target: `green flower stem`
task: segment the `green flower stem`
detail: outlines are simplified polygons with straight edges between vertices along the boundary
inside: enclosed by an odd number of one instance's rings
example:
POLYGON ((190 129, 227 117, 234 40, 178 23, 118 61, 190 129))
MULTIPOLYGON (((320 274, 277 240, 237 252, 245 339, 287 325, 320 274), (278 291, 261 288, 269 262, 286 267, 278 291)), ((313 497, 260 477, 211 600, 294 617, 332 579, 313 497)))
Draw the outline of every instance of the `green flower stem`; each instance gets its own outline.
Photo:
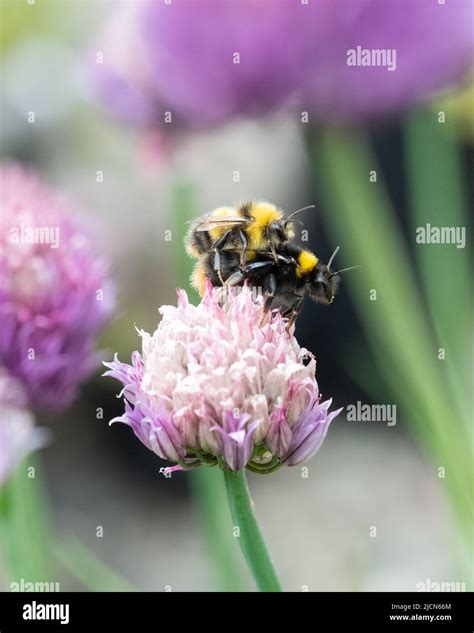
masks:
POLYGON ((259 589, 268 592, 280 592, 282 589, 258 525, 253 509, 246 477, 245 470, 235 471, 224 469, 224 476, 231 513, 234 525, 240 529, 239 539, 241 548, 259 589))
POLYGON ((215 586, 219 591, 228 592, 242 591, 242 583, 240 562, 231 537, 227 528, 230 520, 229 511, 225 499, 225 491, 219 468, 215 467, 200 467, 191 473, 190 477, 193 495, 197 502, 201 527, 213 565, 212 571, 215 586))

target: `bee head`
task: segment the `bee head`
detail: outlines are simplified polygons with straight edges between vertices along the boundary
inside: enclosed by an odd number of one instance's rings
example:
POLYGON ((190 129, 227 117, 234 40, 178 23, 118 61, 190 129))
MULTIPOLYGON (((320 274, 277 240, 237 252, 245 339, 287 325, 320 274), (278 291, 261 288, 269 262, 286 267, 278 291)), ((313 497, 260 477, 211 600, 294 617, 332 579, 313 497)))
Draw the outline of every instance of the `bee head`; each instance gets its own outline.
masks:
POLYGON ((340 279, 340 273, 359 267, 354 266, 333 272, 331 270, 331 266, 340 247, 337 247, 331 256, 328 264, 317 264, 308 277, 307 284, 307 291, 309 296, 314 300, 320 303, 329 304, 333 301, 339 285, 340 279))
POLYGON ((268 238, 271 244, 275 246, 285 244, 294 237, 293 223, 288 222, 275 221, 269 224, 268 231, 268 238))
POLYGON ((334 299, 341 278, 336 273, 332 273, 328 265, 322 264, 318 264, 308 278, 307 285, 307 291, 310 298, 319 303, 326 304, 330 304, 334 299))

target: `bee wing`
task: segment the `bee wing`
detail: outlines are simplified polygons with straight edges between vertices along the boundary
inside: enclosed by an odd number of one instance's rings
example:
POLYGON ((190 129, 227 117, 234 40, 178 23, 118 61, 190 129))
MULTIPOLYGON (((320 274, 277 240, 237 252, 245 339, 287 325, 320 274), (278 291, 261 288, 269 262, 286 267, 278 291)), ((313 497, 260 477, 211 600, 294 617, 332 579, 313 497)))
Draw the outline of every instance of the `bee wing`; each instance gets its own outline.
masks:
POLYGON ((243 226, 247 224, 249 220, 240 216, 235 216, 215 217, 209 216, 204 218, 199 222, 198 222, 194 228, 195 231, 207 231, 217 227, 226 227, 230 229, 239 226, 243 226))

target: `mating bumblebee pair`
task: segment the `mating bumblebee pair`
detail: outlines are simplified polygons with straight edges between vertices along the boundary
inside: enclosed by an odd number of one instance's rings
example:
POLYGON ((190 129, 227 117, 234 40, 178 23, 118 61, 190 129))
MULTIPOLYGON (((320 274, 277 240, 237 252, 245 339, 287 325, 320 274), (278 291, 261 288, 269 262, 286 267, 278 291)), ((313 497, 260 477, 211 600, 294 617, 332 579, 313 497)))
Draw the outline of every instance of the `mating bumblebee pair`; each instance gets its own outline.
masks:
POLYGON ((191 257, 198 259, 191 280, 193 285, 202 296, 208 279, 213 286, 242 286, 246 281, 250 286, 260 288, 266 298, 261 322, 277 302, 283 315, 289 319, 288 328, 293 324, 301 309, 306 295, 317 302, 325 304, 332 303, 340 280, 339 272, 331 272, 331 265, 338 250, 336 249, 327 264, 322 264, 312 252, 293 243, 296 221, 291 219, 298 213, 310 207, 298 210, 287 217, 275 206, 266 202, 249 202, 237 207, 220 207, 196 220, 192 224, 185 241, 186 250, 191 257))

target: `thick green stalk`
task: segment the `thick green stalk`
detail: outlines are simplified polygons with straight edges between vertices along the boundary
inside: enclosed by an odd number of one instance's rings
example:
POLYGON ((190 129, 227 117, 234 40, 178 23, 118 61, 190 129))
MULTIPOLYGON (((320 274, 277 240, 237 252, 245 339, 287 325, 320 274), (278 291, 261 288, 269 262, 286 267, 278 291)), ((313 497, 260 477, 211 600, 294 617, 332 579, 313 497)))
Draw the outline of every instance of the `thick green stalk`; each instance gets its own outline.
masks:
POLYGON ((245 470, 233 471, 225 469, 224 476, 230 508, 234 525, 238 530, 236 535, 239 540, 242 551, 255 579, 259 590, 267 592, 278 592, 282 591, 280 584, 254 514, 246 477, 245 470))
POLYGON ((191 473, 192 479, 191 483, 194 495, 199 504, 199 513, 203 532, 213 561, 215 584, 219 591, 232 592, 242 590, 242 583, 240 575, 240 566, 236 556, 235 548, 227 528, 230 518, 229 510, 225 501, 225 493, 224 484, 220 475, 220 469, 215 467, 202 467, 191 473))

